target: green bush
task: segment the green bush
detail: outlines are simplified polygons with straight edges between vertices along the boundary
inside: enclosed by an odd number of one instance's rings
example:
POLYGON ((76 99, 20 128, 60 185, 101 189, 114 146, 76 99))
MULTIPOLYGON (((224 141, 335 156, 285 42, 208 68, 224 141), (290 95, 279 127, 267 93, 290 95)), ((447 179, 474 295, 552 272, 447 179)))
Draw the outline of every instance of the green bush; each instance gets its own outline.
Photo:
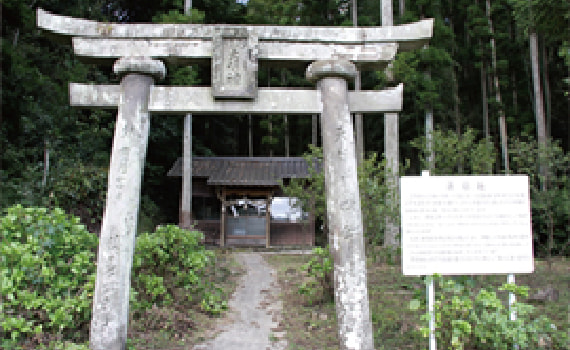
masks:
MULTIPOLYGON (((358 176, 365 242, 367 243, 367 252, 370 257, 372 250, 375 260, 378 256, 378 251, 369 248, 381 246, 384 244, 386 232, 389 224, 399 226, 399 199, 398 188, 388 179, 392 178, 392 170, 388 166, 385 158, 379 160, 377 153, 370 153, 358 168, 358 176)), ((403 174, 407 165, 395 169, 401 174, 403 174)))
MULTIPOLYGON (((503 302, 494 288, 490 287, 480 289, 476 294, 474 290, 474 280, 464 277, 454 278, 436 278, 437 289, 434 307, 437 345, 443 349, 464 350, 474 349, 481 350, 510 350, 517 346, 519 350, 530 349, 565 349, 566 334, 560 330, 545 316, 536 316, 534 306, 520 302, 513 303, 511 311, 503 302), (513 310, 516 314, 516 320, 510 320, 510 314, 513 310)), ((499 293, 513 292, 519 299, 528 296, 528 287, 506 284, 498 288, 499 293)), ((410 304, 411 309, 418 309, 422 303, 419 299, 413 299, 410 304)), ((426 338, 429 333, 429 327, 422 327, 421 330, 426 338)), ((429 318, 429 314, 422 317, 426 322, 429 318)))
POLYGON ((308 179, 295 178, 291 179, 290 183, 282 186, 283 191, 285 196, 297 198, 296 204, 305 212, 313 212, 316 222, 323 225, 317 225, 316 230, 322 227, 322 232, 316 232, 318 237, 315 237, 317 244, 326 245, 328 232, 326 220, 326 207, 325 194, 324 173, 321 168, 323 157, 322 148, 309 145, 310 151, 304 154, 303 157, 309 166, 308 169, 309 175, 308 179))
POLYGON ((535 254, 549 257, 553 255, 569 255, 568 234, 570 227, 570 153, 564 151, 558 142, 548 139, 546 145, 539 145, 534 137, 527 135, 510 139, 510 156, 512 172, 516 174, 524 174, 529 176, 532 211, 532 220, 534 236, 535 254), (547 166, 541 173, 540 167, 541 162, 547 166))
POLYGON ((227 304, 222 299, 218 292, 206 277, 206 272, 210 269, 215 268, 215 256, 211 251, 207 251, 201 243, 203 236, 202 232, 185 230, 174 225, 158 226, 154 233, 144 233, 137 237, 132 276, 131 307, 135 312, 150 308, 154 305, 159 307, 171 305, 174 297, 183 295, 190 305, 201 305, 203 310, 212 314, 216 314, 227 308, 227 304))
POLYGON ((107 169, 102 167, 92 166, 88 166, 81 163, 77 163, 73 165, 65 164, 60 164, 52 170, 56 174, 52 176, 47 190, 50 192, 50 202, 63 209, 67 212, 78 216, 81 220, 92 232, 99 229, 104 209, 107 184, 107 169))
POLYGON ((226 299, 223 294, 221 288, 216 288, 212 286, 205 291, 200 305, 202 310, 207 313, 214 315, 218 315, 228 308, 228 305, 226 299))
POLYGON ((493 173, 497 157, 496 151, 492 142, 483 138, 476 142, 476 136, 477 132, 474 129, 468 128, 465 132, 461 134, 451 131, 434 130, 432 134, 432 148, 434 168, 430 169, 430 159, 431 153, 427 146, 427 141, 425 136, 414 139, 411 144, 420 151, 420 160, 422 169, 429 169, 432 175, 476 174, 489 174, 493 173))
POLYGON ((308 279, 301 284, 298 289, 298 293, 307 297, 309 305, 321 302, 327 302, 332 300, 334 295, 333 274, 333 262, 328 247, 323 248, 317 247, 312 250, 313 254, 312 258, 305 264, 301 268, 302 271, 306 272, 308 279))
POLYGON ((40 337, 42 333, 56 335, 65 339, 82 339, 91 317, 91 305, 95 276, 94 252, 97 246, 97 237, 80 224, 78 218, 66 214, 62 209, 28 208, 18 205, 7 209, 0 219, 0 276, 1 282, 0 327, 4 332, 2 345, 7 348, 19 341, 33 336, 40 337))
MULTIPOLYGON (((392 172, 387 166, 385 160, 379 160, 377 153, 371 153, 359 167, 358 174, 364 234, 367 247, 383 245, 387 222, 385 218, 390 218, 393 224, 399 225, 399 207, 397 190, 386 182, 387 175, 392 172)), ((317 223, 323 223, 324 238, 317 237, 319 243, 326 245, 328 236, 326 217, 325 182, 321 165, 323 161, 322 148, 309 145, 311 151, 303 156, 309 165, 309 179, 291 179, 290 183, 282 186, 283 191, 287 197, 294 197, 298 199, 297 204, 306 212, 313 212, 317 223)), ((399 172, 403 173, 406 167, 400 167, 399 172)))

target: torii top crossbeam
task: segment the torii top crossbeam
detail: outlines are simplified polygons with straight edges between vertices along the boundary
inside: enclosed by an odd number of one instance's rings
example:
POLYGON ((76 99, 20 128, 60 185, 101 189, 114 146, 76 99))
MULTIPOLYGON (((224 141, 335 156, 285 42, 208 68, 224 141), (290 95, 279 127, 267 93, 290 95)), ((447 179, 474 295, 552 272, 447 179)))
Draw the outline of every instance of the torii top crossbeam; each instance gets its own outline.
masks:
POLYGON ((139 23, 127 24, 99 22, 53 14, 41 9, 37 9, 37 26, 60 36, 72 36, 75 53, 80 56, 95 58, 114 58, 132 56, 145 56, 166 59, 172 58, 196 60, 212 57, 214 40, 217 36, 249 38, 250 55, 256 55, 261 60, 286 61, 303 61, 308 62, 327 59, 347 59, 363 68, 379 68, 387 62, 393 59, 397 50, 406 51, 422 47, 432 37, 433 19, 427 19, 414 23, 389 27, 336 27, 220 25, 182 24, 159 24, 139 23))
MULTIPOLYGON (((390 27, 337 27, 210 25, 184 24, 131 24, 105 23, 53 14, 41 9, 37 9, 37 26, 58 36, 71 37, 75 54, 81 57, 99 60, 116 60, 125 57, 146 57, 182 63, 211 59, 212 73, 212 88, 210 95, 215 99, 255 99, 258 94, 257 79, 258 61, 267 61, 308 63, 327 60, 349 60, 361 69, 381 69, 395 57, 396 52, 414 49, 425 45, 432 36, 433 20, 427 19, 414 23, 390 27)), ((379 112, 401 109, 401 103, 397 107, 371 106, 379 112)), ((256 106, 246 107, 241 102, 236 105, 236 112, 250 111, 256 106)), ((71 85, 72 101, 76 100, 77 85, 71 85)), ((84 105, 107 105, 107 102, 86 101, 84 105)), ((373 98, 367 97, 372 101, 388 101, 384 98, 373 98)), ((197 105, 197 109, 211 110, 206 106, 197 105)), ((220 112, 227 112, 227 108, 216 108, 220 112)), ((193 112, 192 108, 188 105, 185 112, 193 112)), ((401 100, 401 87, 399 87, 400 97, 391 101, 401 100)), ((282 91, 279 96, 291 93, 282 91)), ((354 98, 361 93, 355 92, 354 98)), ((87 94, 93 96, 103 94, 87 94)))
POLYGON ((221 28, 235 30, 245 30, 258 37, 260 41, 270 41, 315 42, 345 44, 363 44, 399 42, 404 50, 419 48, 428 43, 432 35, 433 19, 425 19, 414 23, 387 27, 322 27, 296 26, 234 25, 174 24, 158 24, 136 23, 130 24, 106 23, 53 14, 42 9, 37 9, 37 25, 42 28, 61 35, 111 39, 109 38, 170 39, 192 39, 211 40, 221 28))

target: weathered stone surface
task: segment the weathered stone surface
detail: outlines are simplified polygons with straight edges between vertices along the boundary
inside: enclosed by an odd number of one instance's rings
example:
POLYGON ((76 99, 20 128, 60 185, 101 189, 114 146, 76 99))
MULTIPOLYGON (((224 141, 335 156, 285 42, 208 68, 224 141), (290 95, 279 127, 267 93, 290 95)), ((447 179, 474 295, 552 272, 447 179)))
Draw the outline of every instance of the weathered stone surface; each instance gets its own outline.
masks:
POLYGON ((373 65, 378 64, 382 65, 394 59, 398 47, 398 43, 377 43, 355 44, 331 43, 314 42, 310 43, 264 41, 260 43, 260 59, 278 61, 289 61, 298 60, 308 62, 327 60, 349 60, 356 64, 360 63, 373 65))
POLYGON ((193 119, 192 114, 186 114, 184 122, 183 145, 183 162, 181 202, 180 205, 180 227, 187 229, 191 229, 192 219, 192 140, 192 121, 193 119))
POLYGON ((163 80, 166 74, 166 69, 164 63, 158 60, 153 60, 148 57, 140 56, 132 56, 130 57, 123 57, 116 61, 113 67, 114 73, 120 76, 123 76, 130 73, 135 73, 144 72, 144 74, 152 77, 157 80, 163 80))
POLYGON ((138 61, 133 65, 122 63, 118 65, 118 73, 130 73, 122 78, 120 87, 118 111, 110 163, 107 195, 99 246, 90 338, 90 347, 94 350, 124 350, 126 345, 131 271, 140 198, 141 183, 148 138, 149 124, 148 100, 153 80, 152 75, 156 75, 159 64, 138 61), (134 67, 139 67, 148 71, 136 72, 134 67))
POLYGON ((96 107, 106 109, 116 109, 119 103, 120 95, 120 85, 102 85, 86 84, 70 83, 69 87, 70 105, 78 107, 96 107))
MULTIPOLYGON (((246 28, 252 35, 256 35, 260 41, 310 42, 331 43, 344 43, 365 45, 369 43, 398 42, 401 50, 405 51, 420 48, 429 41, 432 35, 433 27, 433 19, 426 19, 413 23, 390 27, 321 27, 285 26, 249 26, 223 25, 226 28, 246 28)), ((37 23, 38 27, 59 35, 108 38, 136 38, 149 39, 153 38, 176 39, 194 39, 211 40, 222 25, 170 24, 137 24, 105 23, 53 14, 42 9, 37 8, 37 23)))
POLYGON ((403 106, 403 84, 399 84, 398 86, 377 91, 362 90, 358 91, 349 91, 349 108, 351 113, 364 113, 387 112, 392 112, 401 111, 403 106))
POLYGON ((398 145, 399 141, 398 114, 394 113, 385 113, 385 151, 387 155, 387 166, 393 170, 397 175, 399 164, 399 158, 398 145))
POLYGON ((82 56, 100 58, 116 58, 131 56, 146 56, 158 58, 175 57, 201 59, 206 59, 212 56, 212 40, 186 39, 129 39, 107 38, 73 37, 72 44, 75 54, 82 56))
POLYGON ((372 326, 370 318, 366 278, 366 260, 364 248, 363 230, 356 165, 354 137, 348 104, 347 82, 344 77, 350 77, 355 69, 348 61, 334 63, 326 62, 322 63, 316 62, 309 67, 307 71, 313 78, 320 77, 317 86, 320 92, 320 101, 322 105, 321 120, 322 125, 327 217, 329 228, 329 245, 334 263, 335 302, 339 330, 340 348, 344 350, 374 350, 372 326))
MULTIPOLYGON (((209 40, 183 39, 130 39, 73 37, 72 41, 74 52, 79 56, 106 59, 117 58, 129 56, 147 56, 164 59, 175 58, 177 62, 183 61, 192 62, 208 59, 213 56, 213 41, 209 40)), ((311 62, 321 60, 342 59, 351 61, 366 68, 381 69, 386 63, 394 58, 398 48, 398 43, 377 43, 355 44, 351 43, 289 42, 262 41, 257 43, 259 60, 278 61, 290 61, 311 62)))
MULTIPOLYGON (((398 178, 399 170, 399 136, 398 113, 386 113, 384 116, 385 121, 384 125, 385 129, 385 150, 384 155, 386 159, 386 164, 390 171, 386 175, 386 183, 393 189, 394 193, 399 193, 399 182, 398 178)), ((399 246, 399 242, 398 238, 399 234, 399 226, 392 217, 386 217, 386 225, 384 245, 388 247, 395 247, 399 246)), ((387 204, 393 206, 397 204, 397 199, 390 195, 386 199, 387 204)))
POLYGON ((345 79, 352 79, 356 77, 357 73, 355 65, 348 61, 344 60, 328 60, 324 61, 317 61, 311 64, 307 69, 306 74, 306 78, 310 81, 314 82, 319 80, 325 77, 337 77, 345 79))
POLYGON ((215 98, 239 98, 252 99, 256 97, 257 93, 257 77, 258 71, 257 54, 259 50, 256 36, 248 32, 247 28, 229 28, 221 27, 213 39, 212 66, 212 93, 215 98))
MULTIPOLYGON (((316 114, 322 112, 317 90, 286 90, 275 88, 270 89, 260 88, 256 101, 216 101, 212 96, 211 88, 206 87, 152 86, 148 110, 155 113, 174 113, 229 114, 233 113, 258 114, 284 113, 289 114, 316 114)), ((371 113, 397 111, 402 110, 403 85, 401 84, 394 88, 390 88, 379 91, 349 91, 349 109, 351 113, 371 113)), ((71 105, 78 107, 89 107, 116 108, 119 102, 119 85, 97 85, 70 83, 69 88, 71 105)))

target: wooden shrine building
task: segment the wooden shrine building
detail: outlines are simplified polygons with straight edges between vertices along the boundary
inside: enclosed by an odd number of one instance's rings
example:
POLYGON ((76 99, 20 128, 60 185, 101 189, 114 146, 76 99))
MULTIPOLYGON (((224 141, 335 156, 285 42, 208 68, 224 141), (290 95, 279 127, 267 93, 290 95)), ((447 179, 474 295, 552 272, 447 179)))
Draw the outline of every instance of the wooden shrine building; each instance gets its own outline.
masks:
MULTIPOLYGON (((281 183, 287 184, 292 178, 309 178, 308 165, 304 158, 296 157, 192 157, 192 216, 194 227, 205 233, 205 243, 223 246, 313 246, 315 241, 314 213, 306 213, 295 207, 295 199, 285 197, 281 188, 281 183)), ((179 158, 168 173, 170 177, 182 177, 182 158, 179 158)))

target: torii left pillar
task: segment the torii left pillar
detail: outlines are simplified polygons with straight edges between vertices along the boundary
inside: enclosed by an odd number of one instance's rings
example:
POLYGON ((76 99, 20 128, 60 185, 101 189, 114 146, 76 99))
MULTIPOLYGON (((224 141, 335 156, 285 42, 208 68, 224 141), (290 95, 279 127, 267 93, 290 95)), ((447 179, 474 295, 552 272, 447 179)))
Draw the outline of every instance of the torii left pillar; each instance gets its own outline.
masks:
POLYGON ((90 334, 90 349, 95 350, 124 350, 126 346, 129 306, 130 276, 133 258, 140 200, 141 185, 148 140, 150 117, 148 106, 150 91, 155 79, 163 79, 166 73, 165 65, 160 61, 145 57, 125 57, 116 61, 113 68, 115 73, 122 77, 120 87, 120 96, 112 148, 105 210, 102 224, 97 261, 97 269, 90 334))

